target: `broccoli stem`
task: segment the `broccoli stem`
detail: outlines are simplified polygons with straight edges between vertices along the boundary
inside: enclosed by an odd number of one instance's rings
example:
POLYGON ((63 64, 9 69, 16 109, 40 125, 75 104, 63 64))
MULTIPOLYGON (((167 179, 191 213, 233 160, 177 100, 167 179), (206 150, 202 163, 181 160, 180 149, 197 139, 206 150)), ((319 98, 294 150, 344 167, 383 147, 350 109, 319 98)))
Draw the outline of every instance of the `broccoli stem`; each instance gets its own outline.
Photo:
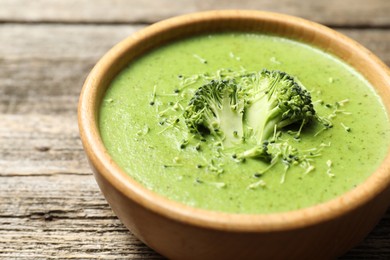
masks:
POLYGON ((245 158, 252 158, 261 159, 267 161, 271 161, 272 157, 272 155, 267 152, 267 144, 262 144, 264 145, 257 145, 243 152, 239 153, 236 155, 237 159, 241 160, 245 158))

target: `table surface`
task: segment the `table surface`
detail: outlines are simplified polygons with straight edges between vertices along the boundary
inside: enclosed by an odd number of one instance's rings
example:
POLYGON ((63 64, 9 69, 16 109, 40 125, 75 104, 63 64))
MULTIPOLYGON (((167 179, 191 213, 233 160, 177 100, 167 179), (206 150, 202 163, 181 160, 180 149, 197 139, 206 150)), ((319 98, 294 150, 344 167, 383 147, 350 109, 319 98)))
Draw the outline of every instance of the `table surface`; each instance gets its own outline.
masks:
MULTIPOLYGON (((132 33, 152 23, 172 16, 201 10, 238 8, 277 11, 310 19, 336 29, 361 43, 382 59, 386 64, 390 65, 390 0, 338 0, 316 1, 286 0, 237 0, 233 1, 165 0, 144 1, 140 0, 0 0, 0 259, 90 258, 117 259, 161 259, 162 257, 135 238, 121 223, 112 212, 96 184, 85 157, 79 137, 77 123, 77 103, 82 84, 94 64, 111 46, 132 33)), ((390 208, 378 225, 361 243, 344 255, 341 259, 390 259, 390 208)))

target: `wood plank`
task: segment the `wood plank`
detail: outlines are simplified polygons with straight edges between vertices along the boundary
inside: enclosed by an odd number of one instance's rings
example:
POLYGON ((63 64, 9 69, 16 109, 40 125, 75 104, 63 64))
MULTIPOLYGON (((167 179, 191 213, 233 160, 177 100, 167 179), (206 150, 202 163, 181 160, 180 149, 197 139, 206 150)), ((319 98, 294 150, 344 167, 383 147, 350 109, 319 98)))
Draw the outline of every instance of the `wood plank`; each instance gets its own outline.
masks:
POLYGON ((390 2, 386 0, 346 0, 342 1, 336 0, 321 1, 279 0, 276 5, 274 0, 261 0, 255 1, 251 0, 231 1, 218 0, 214 1, 202 0, 183 0, 179 1, 163 0, 148 1, 138 0, 96 0, 92 1, 86 0, 2 0, 0 4, 0 21, 13 22, 44 22, 83 23, 152 23, 170 17, 182 14, 199 11, 221 9, 252 9, 279 12, 302 17, 325 24, 341 26, 390 26, 389 14, 390 10, 390 2))
POLYGON ((76 176, 64 174, 47 177, 22 177, 0 178, 0 259, 23 259, 27 258, 42 259, 52 258, 69 259, 91 258, 118 259, 162 259, 159 255, 151 250, 132 235, 113 214, 97 187, 92 175, 84 176, 76 176))
POLYGON ((98 59, 112 46, 135 31, 139 30, 143 26, 99 26, 59 25, 37 25, 31 26, 7 25, 0 25, 0 113, 43 113, 41 114, 75 113, 77 105, 78 96, 86 76, 98 59))
POLYGON ((1 59, 17 59, 34 58, 38 60, 50 58, 52 60, 69 60, 91 58, 98 58, 108 49, 115 44, 126 37, 145 26, 139 25, 102 25, 98 26, 90 25, 38 24, 39 25, 17 24, 0 24, 0 35, 1 43, 0 55, 1 59))
MULTIPOLYGON (((21 175, 55 175, 63 173, 80 174, 89 174, 90 170, 84 154, 78 132, 76 110, 74 106, 72 114, 61 113, 54 115, 29 114, 28 116, 21 114, 14 115, 0 114, 0 142, 1 146, 0 151, 0 176, 21 175)), ((61 103, 56 105, 61 106, 61 103)))
MULTIPOLYGON (((28 70, 32 66, 39 66, 45 60, 68 62, 77 65, 77 63, 84 63, 87 59, 94 63, 100 57, 112 46, 133 33, 145 27, 146 26, 118 25, 90 26, 86 25, 28 25, 4 24, 0 26, 0 62, 4 61, 10 62, 7 69, 3 74, 10 74, 12 69, 21 73, 35 74, 37 71, 28 70), (20 64, 11 64, 20 60, 30 60, 35 64, 26 64, 25 67, 19 68, 20 64)), ((349 29, 337 29, 342 33, 353 38, 370 49, 388 64, 390 64, 390 36, 389 29, 373 29, 369 30, 349 29)), ((75 74, 73 71, 69 72, 65 70, 59 69, 62 74, 61 79, 65 79, 75 74)), ((19 74, 16 76, 23 76, 19 74)))
MULTIPOLYGON (((93 179, 92 175, 78 175, 59 174, 51 176, 24 176, 0 177, 0 258, 8 259, 45 258, 78 258, 131 259, 135 258, 144 259, 160 259, 161 257, 138 240, 127 230, 113 214, 93 179)), ((348 252, 342 259, 387 259, 390 255, 390 236, 390 208, 386 215, 361 245, 348 252)))
MULTIPOLYGON (((15 62, 22 59, 25 60, 30 59, 39 64, 42 60, 65 61, 74 62, 74 64, 90 59, 94 62, 106 52, 112 46, 133 33, 145 27, 140 25, 102 25, 98 26, 84 25, 42 24, 38 25, 2 24, 0 27, 0 61, 15 62)), ((390 39, 389 29, 372 29, 368 30, 354 29, 339 29, 337 30, 353 38, 370 49, 390 65, 390 58, 389 53, 390 47, 388 43, 390 39)), ((27 68, 20 68, 18 71, 26 73, 35 74, 35 71, 26 71, 27 68)), ((65 74, 62 78, 70 77, 70 75, 65 74)), ((10 65, 10 69, 19 65, 10 65)), ((68 72, 61 70, 62 75, 63 74, 68 72)))

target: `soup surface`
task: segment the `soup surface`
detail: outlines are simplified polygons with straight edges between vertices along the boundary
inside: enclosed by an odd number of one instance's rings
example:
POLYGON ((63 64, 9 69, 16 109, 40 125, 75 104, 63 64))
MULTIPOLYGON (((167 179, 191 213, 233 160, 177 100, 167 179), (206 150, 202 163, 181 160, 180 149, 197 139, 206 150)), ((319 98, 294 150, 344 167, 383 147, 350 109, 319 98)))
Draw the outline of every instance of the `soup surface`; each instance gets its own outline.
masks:
POLYGON ((294 210, 327 201, 355 187, 362 182, 379 166, 389 147, 390 123, 383 105, 374 90, 362 76, 340 60, 322 51, 302 43, 274 36, 240 33, 225 33, 199 36, 172 43, 152 51, 129 65, 115 78, 102 101, 99 117, 101 135, 108 152, 122 169, 149 189, 170 199, 195 207, 217 211, 240 213, 268 213, 294 210), (187 105, 195 90, 212 79, 231 75, 238 72, 260 71, 264 68, 283 71, 297 78, 310 91, 316 113, 332 121, 333 127, 326 130, 317 122, 311 123, 303 129, 299 139, 294 138, 295 127, 281 131, 281 139, 290 146, 307 153, 314 151, 309 165, 295 165, 288 167, 281 160, 267 170, 269 163, 256 159, 249 159, 244 162, 238 162, 233 159, 228 149, 216 156, 215 140, 211 138, 199 139, 190 137, 182 116, 183 107, 187 105))

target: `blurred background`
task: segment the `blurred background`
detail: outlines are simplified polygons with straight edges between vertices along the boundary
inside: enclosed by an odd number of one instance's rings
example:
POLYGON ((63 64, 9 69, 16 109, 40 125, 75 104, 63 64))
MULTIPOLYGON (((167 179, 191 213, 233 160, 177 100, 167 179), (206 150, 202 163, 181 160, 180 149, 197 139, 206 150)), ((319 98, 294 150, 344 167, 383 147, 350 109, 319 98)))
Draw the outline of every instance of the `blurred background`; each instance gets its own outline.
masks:
MULTIPOLYGON (((305 18, 328 26, 354 39, 372 51, 388 65, 390 65, 390 0, 249 0, 216 1, 196 0, 44 0, 0 0, 0 259, 22 259, 26 258, 41 259, 53 258, 96 259, 158 259, 163 258, 138 241, 115 217, 99 190, 86 161, 78 135, 77 120, 77 102, 82 85, 88 73, 96 62, 109 48, 132 33, 160 20, 182 14, 213 9, 252 9, 279 12, 305 18)), ((390 210, 374 231, 358 246, 340 259, 390 259, 390 210)))

